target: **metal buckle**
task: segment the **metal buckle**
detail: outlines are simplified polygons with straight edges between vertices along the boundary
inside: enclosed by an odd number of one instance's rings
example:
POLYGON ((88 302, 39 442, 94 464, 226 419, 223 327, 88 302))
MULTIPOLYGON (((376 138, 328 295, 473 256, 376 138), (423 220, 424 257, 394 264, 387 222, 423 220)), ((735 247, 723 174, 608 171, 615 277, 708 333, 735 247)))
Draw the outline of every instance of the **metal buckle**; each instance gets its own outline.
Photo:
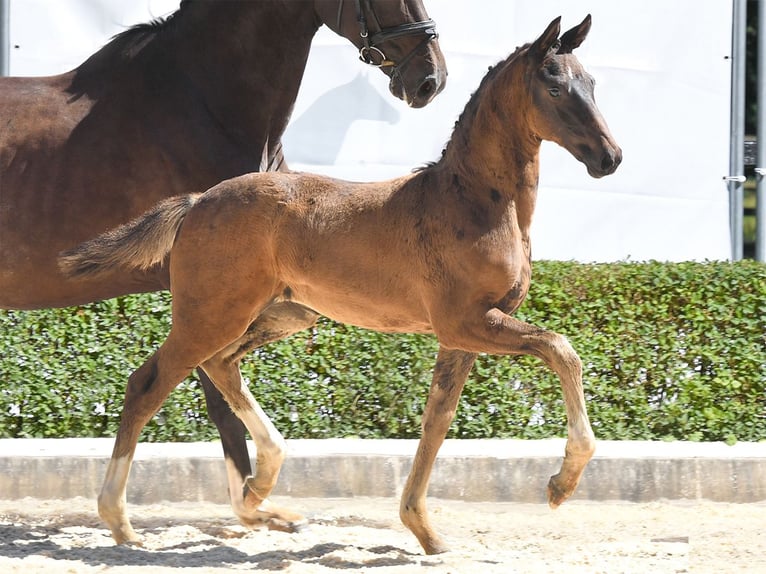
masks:
POLYGON ((383 52, 378 48, 374 46, 363 46, 359 51, 359 59, 366 64, 377 67, 389 67, 395 65, 393 61, 388 60, 383 52), (376 61, 375 55, 377 55, 379 61, 376 61))

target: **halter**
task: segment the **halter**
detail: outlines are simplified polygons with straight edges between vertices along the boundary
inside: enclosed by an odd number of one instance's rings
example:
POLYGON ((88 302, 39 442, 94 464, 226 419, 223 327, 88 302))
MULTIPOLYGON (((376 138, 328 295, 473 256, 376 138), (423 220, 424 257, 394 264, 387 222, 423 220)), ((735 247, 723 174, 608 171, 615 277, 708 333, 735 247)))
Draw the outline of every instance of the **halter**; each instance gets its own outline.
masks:
MULTIPOLYGON (((359 59, 366 64, 378 67, 393 67, 394 71, 405 66, 414 54, 431 41, 438 38, 434 21, 430 19, 422 21, 402 24, 394 27, 382 28, 377 20, 371 5, 371 0, 364 0, 364 11, 362 7, 362 0, 356 0, 357 19, 360 27, 360 34, 363 44, 359 52, 359 59), (410 52, 403 60, 398 63, 388 59, 383 52, 377 45, 403 36, 421 34, 425 34, 423 41, 410 52), (379 31, 370 37, 365 11, 371 15, 379 31)), ((344 4, 344 0, 340 0, 338 5, 337 28, 341 30, 341 22, 344 4)))

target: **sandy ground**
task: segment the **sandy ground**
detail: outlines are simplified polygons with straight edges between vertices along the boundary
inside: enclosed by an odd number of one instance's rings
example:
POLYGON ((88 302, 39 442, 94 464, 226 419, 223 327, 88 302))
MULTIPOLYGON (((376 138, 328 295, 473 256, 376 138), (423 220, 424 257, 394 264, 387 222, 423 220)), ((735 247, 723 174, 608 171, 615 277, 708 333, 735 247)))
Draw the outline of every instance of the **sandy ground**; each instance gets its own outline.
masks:
POLYGON ((480 574, 499 573, 684 573, 766 572, 766 504, 689 503, 616 504, 571 502, 552 512, 545 505, 430 500, 433 521, 453 547, 451 552, 436 556, 424 556, 415 538, 398 522, 396 499, 294 499, 278 497, 273 501, 305 513, 311 520, 311 528, 296 535, 263 530, 249 531, 238 525, 228 506, 200 503, 180 503, 130 507, 134 527, 144 538, 144 548, 115 546, 98 518, 93 500, 0 500, 0 573, 190 573, 263 570, 296 573, 368 572, 379 574, 419 572, 480 574))

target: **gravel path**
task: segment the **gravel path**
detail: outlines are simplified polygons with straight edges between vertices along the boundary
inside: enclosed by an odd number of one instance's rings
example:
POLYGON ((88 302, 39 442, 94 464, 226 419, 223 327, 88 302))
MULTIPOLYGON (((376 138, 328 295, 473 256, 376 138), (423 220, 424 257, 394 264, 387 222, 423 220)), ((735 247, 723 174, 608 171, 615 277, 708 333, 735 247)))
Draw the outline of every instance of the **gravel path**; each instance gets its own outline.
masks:
POLYGON ((458 501, 430 500, 433 521, 452 544, 452 552, 436 556, 424 556, 414 537, 398 521, 397 501, 389 498, 315 499, 275 497, 273 501, 307 514, 312 527, 298 534, 264 531, 249 531, 238 525, 228 506, 205 503, 179 503, 129 507, 134 526, 144 538, 144 548, 115 546, 98 518, 93 500, 0 500, 0 573, 59 573, 188 574, 259 570, 297 573, 368 572, 379 574, 420 572, 481 574, 500 573, 683 573, 766 572, 766 503, 750 504, 698 503, 614 504, 571 502, 552 512, 544 505, 504 503, 462 503, 458 501))

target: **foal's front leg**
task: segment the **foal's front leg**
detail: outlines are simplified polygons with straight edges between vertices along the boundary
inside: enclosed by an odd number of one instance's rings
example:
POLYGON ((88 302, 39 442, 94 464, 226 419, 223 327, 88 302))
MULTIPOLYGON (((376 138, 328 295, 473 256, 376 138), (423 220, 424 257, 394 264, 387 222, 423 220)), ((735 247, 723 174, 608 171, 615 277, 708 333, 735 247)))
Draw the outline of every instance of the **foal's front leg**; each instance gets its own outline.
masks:
POLYGON ((487 312, 480 322, 465 325, 454 339, 461 348, 474 349, 494 354, 532 355, 540 359, 559 376, 566 406, 568 434, 564 459, 560 472, 551 477, 548 486, 548 503, 554 509, 572 495, 579 482, 585 467, 595 451, 595 438, 587 414, 582 381, 582 364, 580 358, 565 337, 556 333, 524 323, 495 308, 487 312))
POLYGON ((456 412, 458 401, 466 380, 476 358, 476 354, 440 348, 429 393, 422 420, 422 434, 409 476, 402 495, 400 506, 400 519, 416 536, 427 554, 435 554, 447 551, 447 547, 430 524, 426 507, 426 495, 431 472, 438 451, 444 440, 456 412))

